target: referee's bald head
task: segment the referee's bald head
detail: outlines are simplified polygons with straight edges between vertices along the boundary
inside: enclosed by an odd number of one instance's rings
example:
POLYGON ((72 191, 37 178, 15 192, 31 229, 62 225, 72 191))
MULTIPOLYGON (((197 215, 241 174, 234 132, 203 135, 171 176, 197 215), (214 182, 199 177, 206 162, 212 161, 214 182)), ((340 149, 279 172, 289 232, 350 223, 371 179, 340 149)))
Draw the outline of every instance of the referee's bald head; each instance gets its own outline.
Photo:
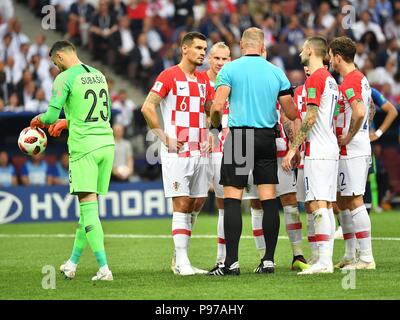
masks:
POLYGON ((246 29, 243 33, 241 40, 242 47, 245 48, 250 48, 257 49, 261 48, 261 50, 264 46, 264 34, 262 30, 258 28, 254 27, 253 27, 246 29))

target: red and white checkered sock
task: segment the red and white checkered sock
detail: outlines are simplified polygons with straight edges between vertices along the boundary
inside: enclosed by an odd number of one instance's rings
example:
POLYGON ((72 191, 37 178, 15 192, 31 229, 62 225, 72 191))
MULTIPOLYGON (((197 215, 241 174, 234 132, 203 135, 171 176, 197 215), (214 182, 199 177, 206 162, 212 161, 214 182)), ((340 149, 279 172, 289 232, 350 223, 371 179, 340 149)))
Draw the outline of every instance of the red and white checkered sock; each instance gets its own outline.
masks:
POLYGON ((356 239, 359 244, 360 248, 360 259, 365 262, 371 262, 373 261, 371 237, 371 222, 365 205, 363 205, 350 212, 352 216, 353 221, 356 239))
POLYGON ((294 256, 303 255, 303 252, 301 247, 302 239, 302 224, 300 220, 300 215, 297 206, 283 206, 285 224, 287 232, 292 248, 293 254, 294 256))
POLYGON ((315 232, 315 235, 318 246, 319 259, 318 262, 326 266, 332 265, 332 257, 330 240, 331 236, 331 222, 329 216, 329 212, 327 208, 321 208, 313 212, 315 232))
POLYGON ((176 265, 186 265, 190 263, 188 256, 188 245, 191 234, 190 220, 191 218, 190 214, 183 213, 179 212, 173 212, 172 223, 172 231, 175 248, 176 260, 176 265))
POLYGON ((352 216, 350 212, 351 211, 347 209, 345 210, 340 212, 338 216, 343 232, 343 237, 345 241, 345 258, 349 260, 351 260, 355 258, 356 248, 356 241, 353 222, 352 216))
POLYGON ((317 258, 318 256, 318 246, 316 241, 314 223, 313 214, 311 214, 307 213, 307 232, 308 240, 310 247, 312 258, 317 258))
POLYGON ((224 209, 218 209, 218 216, 217 233, 218 237, 217 242, 217 256, 216 263, 222 263, 225 261, 226 253, 225 239, 224 230, 224 209))
POLYGON ((265 254, 265 250, 266 246, 264 236, 262 224, 263 218, 263 209, 255 209, 251 208, 251 218, 253 234, 255 240, 257 251, 258 249, 261 258, 263 258, 265 254))

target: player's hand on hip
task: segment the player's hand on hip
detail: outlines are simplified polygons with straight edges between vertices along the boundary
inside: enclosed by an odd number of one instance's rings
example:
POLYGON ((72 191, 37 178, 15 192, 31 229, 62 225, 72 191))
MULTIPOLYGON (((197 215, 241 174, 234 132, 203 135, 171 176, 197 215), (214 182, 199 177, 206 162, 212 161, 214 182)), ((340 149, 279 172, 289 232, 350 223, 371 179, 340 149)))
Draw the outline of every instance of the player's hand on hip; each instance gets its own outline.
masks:
POLYGON ((167 136, 166 139, 166 146, 168 147, 168 151, 172 153, 176 153, 182 148, 183 144, 183 142, 179 141, 178 140, 167 136))
POLYGON ((291 161, 291 164, 292 168, 295 168, 300 164, 301 160, 301 155, 299 150, 297 149, 294 156, 291 161))
POLYGON ((373 133, 370 133, 369 138, 370 136, 370 142, 373 142, 379 139, 379 136, 376 135, 375 132, 371 132, 373 133))
POLYGON ((339 146, 344 146, 348 144, 349 143, 348 136, 346 135, 341 135, 339 136, 338 137, 338 142, 339 146))
POLYGON ((63 130, 68 128, 67 120, 65 119, 59 119, 61 120, 57 120, 54 124, 50 125, 50 126, 48 130, 49 134, 54 137, 59 137, 61 133, 63 130))
POLYGON ((291 162, 293 158, 295 155, 296 151, 291 149, 287 152, 287 153, 285 157, 283 158, 282 163, 282 167, 285 171, 290 172, 288 171, 292 170, 292 166, 291 162))
POLYGON ((40 118, 41 114, 40 114, 36 116, 31 120, 30 125, 31 128, 38 128, 36 127, 43 128, 47 126, 45 124, 41 122, 40 118))

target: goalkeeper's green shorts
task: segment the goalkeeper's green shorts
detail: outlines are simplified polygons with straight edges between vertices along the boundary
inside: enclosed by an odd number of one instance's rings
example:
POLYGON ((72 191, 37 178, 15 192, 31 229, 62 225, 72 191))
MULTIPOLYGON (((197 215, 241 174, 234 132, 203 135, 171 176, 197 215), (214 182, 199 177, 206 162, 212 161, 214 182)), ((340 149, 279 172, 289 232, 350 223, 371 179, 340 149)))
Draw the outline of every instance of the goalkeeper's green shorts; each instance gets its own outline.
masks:
POLYGON ((105 146, 88 153, 79 159, 69 163, 69 169, 70 191, 71 194, 76 194, 82 192, 89 193, 106 194, 108 191, 110 180, 113 165, 115 145, 111 145, 109 146, 105 146))

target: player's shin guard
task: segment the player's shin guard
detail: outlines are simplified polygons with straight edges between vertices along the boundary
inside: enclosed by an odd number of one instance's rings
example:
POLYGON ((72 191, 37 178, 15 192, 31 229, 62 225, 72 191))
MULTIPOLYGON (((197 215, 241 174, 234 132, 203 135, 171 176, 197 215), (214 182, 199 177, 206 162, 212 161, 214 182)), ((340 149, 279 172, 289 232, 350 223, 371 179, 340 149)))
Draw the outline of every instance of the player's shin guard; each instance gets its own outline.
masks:
POLYGON ((80 258, 87 244, 86 232, 85 231, 83 215, 81 213, 77 229, 76 230, 75 238, 73 248, 70 259, 69 260, 74 264, 78 264, 80 258))
POLYGON ((179 212, 173 212, 172 223, 172 231, 176 257, 176 266, 191 265, 188 256, 188 247, 189 241, 191 234, 190 221, 189 223, 190 218, 190 214, 183 213, 179 212))
POLYGON ((266 261, 270 261, 274 262, 274 257, 279 231, 280 225, 279 208, 277 199, 271 199, 269 200, 265 200, 261 201, 263 209, 263 229, 266 246, 266 251, 264 256, 262 260, 266 261))
POLYGON ((330 241, 332 231, 330 218, 329 217, 329 212, 327 208, 321 208, 313 212, 314 223, 315 229, 315 233, 316 241, 318 246, 319 262, 320 263, 327 267, 332 265, 332 257, 330 241))
POLYGON ((238 261, 238 252, 239 242, 242 231, 241 200, 232 198, 224 198, 224 229, 226 246, 226 250, 225 267, 229 268, 233 264, 238 261))
POLYGON ((352 216, 353 221, 356 239, 360 246, 360 260, 367 262, 372 262, 373 260, 371 238, 371 225, 370 218, 366 209, 364 205, 363 205, 350 212, 352 216))
POLYGON ((222 263, 225 261, 226 253, 225 241, 224 228, 224 209, 218 209, 219 214, 218 217, 217 233, 218 237, 217 242, 217 254, 216 263, 222 263))
POLYGON ((263 210, 261 209, 257 209, 251 208, 251 218, 253 235, 255 240, 256 247, 260 254, 260 258, 263 258, 265 254, 265 242, 264 235, 262 227, 263 215, 263 210))
POLYGON ((316 262, 317 259, 318 261, 318 246, 316 241, 315 232, 314 221, 313 214, 311 214, 307 213, 307 232, 308 240, 311 252, 311 260, 316 262))
POLYGON ((302 246, 301 248, 302 238, 302 224, 300 220, 300 215, 297 206, 283 206, 285 224, 287 232, 292 248, 293 254, 294 256, 303 255, 302 246))
POLYGON ((105 251, 104 246, 104 235, 101 223, 99 218, 98 205, 97 200, 92 202, 84 202, 80 203, 81 216, 83 215, 86 234, 87 240, 93 252, 100 267, 107 266, 107 260, 105 251))
POLYGON ((347 209, 345 210, 340 212, 338 216, 339 216, 340 225, 341 225, 343 232, 343 237, 345 241, 345 257, 347 260, 351 260, 355 259, 356 249, 356 242, 353 221, 352 216, 350 212, 351 211, 347 209))

